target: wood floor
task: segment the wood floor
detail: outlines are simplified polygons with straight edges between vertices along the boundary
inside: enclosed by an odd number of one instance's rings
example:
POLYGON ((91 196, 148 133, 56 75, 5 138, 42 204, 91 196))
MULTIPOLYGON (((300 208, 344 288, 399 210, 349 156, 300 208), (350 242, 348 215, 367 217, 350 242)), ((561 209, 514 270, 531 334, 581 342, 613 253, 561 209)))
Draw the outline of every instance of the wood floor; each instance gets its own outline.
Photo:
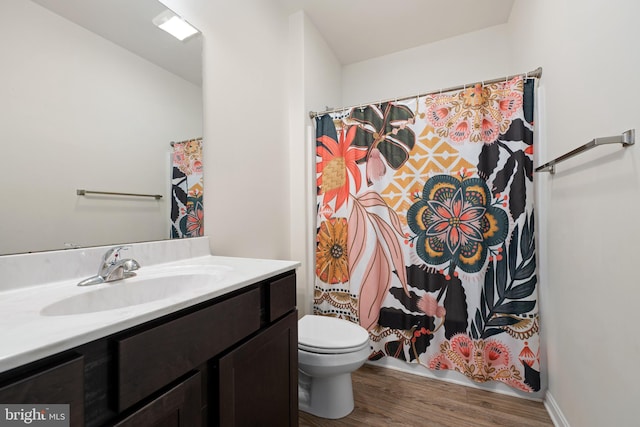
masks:
POLYGON ((475 427, 488 426, 529 427, 554 426, 543 403, 504 395, 405 373, 390 369, 365 365, 352 375, 355 405, 354 411, 346 417, 338 420, 322 419, 300 411, 299 416, 299 426, 362 427, 388 426, 419 427, 475 427))

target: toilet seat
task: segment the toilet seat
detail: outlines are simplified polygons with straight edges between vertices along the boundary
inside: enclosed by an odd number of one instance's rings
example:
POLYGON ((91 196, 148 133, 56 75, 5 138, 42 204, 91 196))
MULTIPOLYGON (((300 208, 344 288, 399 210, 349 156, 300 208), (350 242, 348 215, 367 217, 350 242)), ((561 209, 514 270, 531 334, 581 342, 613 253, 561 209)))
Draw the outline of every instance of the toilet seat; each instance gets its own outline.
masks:
POLYGON ((365 329, 358 325, 347 320, 325 316, 311 315, 305 315, 298 322, 298 346, 299 350, 322 354, 340 354, 356 352, 369 346, 369 334, 365 329))
POLYGON ((316 347, 304 345, 299 343, 298 348, 299 350, 306 351, 311 353, 324 354, 342 354, 356 352, 360 350, 369 346, 368 340, 361 345, 356 347, 340 348, 336 348, 316 347))

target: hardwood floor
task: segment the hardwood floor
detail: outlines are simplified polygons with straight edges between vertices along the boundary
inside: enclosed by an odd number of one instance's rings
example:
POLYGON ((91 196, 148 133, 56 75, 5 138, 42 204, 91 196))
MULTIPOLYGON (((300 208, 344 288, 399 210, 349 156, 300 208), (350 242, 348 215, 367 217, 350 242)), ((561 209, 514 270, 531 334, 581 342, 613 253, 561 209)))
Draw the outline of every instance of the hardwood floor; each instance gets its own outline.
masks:
POLYGON ((299 423, 301 427, 319 426, 340 427, 410 426, 423 427, 477 427, 486 426, 529 427, 554 426, 543 403, 504 395, 379 367, 369 365, 365 365, 352 375, 354 392, 355 408, 351 414, 339 420, 327 420, 299 411, 299 423))

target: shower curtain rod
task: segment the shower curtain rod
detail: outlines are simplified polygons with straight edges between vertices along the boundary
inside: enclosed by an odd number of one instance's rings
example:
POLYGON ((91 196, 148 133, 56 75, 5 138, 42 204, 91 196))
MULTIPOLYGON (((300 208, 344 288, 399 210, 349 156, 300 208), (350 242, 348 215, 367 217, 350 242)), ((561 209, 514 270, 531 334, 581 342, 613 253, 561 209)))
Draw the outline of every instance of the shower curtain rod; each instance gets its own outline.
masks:
POLYGON ((312 119, 320 115, 330 113, 338 112, 350 108, 355 108, 362 107, 373 104, 381 104, 387 102, 394 102, 445 92, 458 90, 473 86, 477 83, 488 84, 496 83, 509 80, 519 76, 524 76, 527 78, 540 78, 542 73, 542 68, 540 66, 534 70, 526 73, 522 73, 484 81, 471 83, 432 91, 416 95, 397 98, 393 98, 364 104, 360 104, 350 107, 345 107, 330 109, 320 112, 316 112, 310 111, 308 116, 312 119))

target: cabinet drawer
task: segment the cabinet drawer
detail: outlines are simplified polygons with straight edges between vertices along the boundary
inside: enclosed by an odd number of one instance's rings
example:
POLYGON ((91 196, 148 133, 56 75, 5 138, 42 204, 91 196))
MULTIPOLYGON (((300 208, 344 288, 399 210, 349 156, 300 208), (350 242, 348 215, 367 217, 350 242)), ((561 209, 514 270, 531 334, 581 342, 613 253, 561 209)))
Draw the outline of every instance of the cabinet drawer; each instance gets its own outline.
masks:
POLYGON ((272 322, 296 308, 296 274, 292 274, 276 280, 275 280, 270 283, 268 288, 269 302, 269 321, 272 322))
POLYGON ((84 426, 84 364, 82 356, 74 353, 57 362, 52 362, 52 365, 34 372, 29 373, 8 384, 0 386, 0 402, 4 404, 70 404, 70 426, 84 426))
POLYGON ((117 341, 117 375, 119 392, 117 402, 119 411, 123 410, 208 360, 260 328, 260 289, 254 289, 156 327, 117 341))

